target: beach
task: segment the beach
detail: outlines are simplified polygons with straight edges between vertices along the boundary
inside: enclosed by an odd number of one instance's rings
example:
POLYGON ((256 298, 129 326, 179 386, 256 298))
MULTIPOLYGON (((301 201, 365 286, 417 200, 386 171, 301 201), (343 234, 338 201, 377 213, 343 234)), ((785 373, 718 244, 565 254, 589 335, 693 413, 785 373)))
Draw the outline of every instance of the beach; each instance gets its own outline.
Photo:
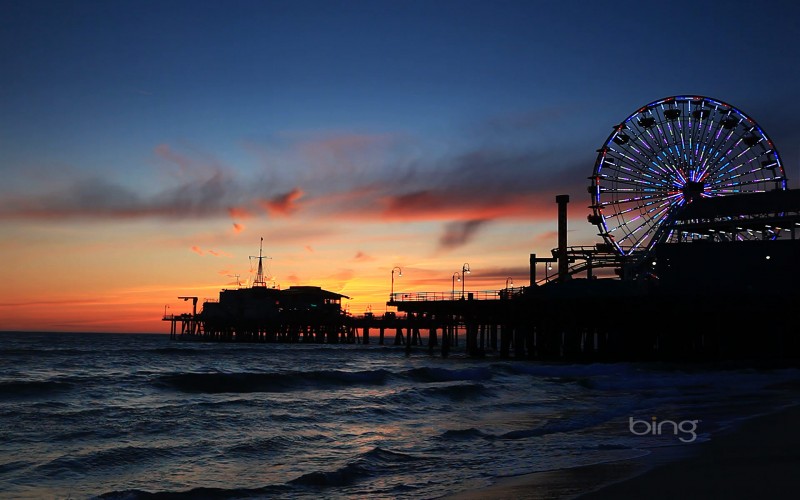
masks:
POLYGON ((795 499, 800 493, 800 410, 799 405, 775 413, 754 417, 734 429, 710 436, 709 441, 687 446, 653 450, 652 454, 638 458, 594 465, 524 475, 505 479, 488 488, 463 493, 449 497, 454 500, 499 499, 525 499, 532 500, 578 498, 582 500, 631 499, 723 499, 795 499))

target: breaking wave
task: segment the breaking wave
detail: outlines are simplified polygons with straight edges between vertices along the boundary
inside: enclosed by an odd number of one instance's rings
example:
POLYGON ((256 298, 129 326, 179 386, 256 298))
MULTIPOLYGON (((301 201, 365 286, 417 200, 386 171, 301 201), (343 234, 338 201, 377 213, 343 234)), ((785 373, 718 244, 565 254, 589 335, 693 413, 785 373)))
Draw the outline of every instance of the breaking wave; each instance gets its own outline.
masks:
POLYGON ((404 372, 405 376, 416 382, 440 382, 463 381, 469 381, 488 380, 492 378, 492 373, 489 367, 475 367, 460 369, 449 369, 434 367, 419 367, 404 372))
POLYGON ((411 462, 419 461, 425 459, 404 453, 388 450, 380 447, 376 447, 360 455, 354 460, 337 469, 330 471, 317 471, 305 474, 289 482, 288 484, 318 487, 339 487, 351 485, 362 479, 385 473, 393 469, 397 469, 411 462))
POLYGON ((336 370, 325 370, 304 372, 298 371, 275 373, 182 373, 163 375, 155 378, 155 385, 190 393, 241 393, 264 392, 285 392, 299 390, 333 389, 353 385, 384 385, 391 372, 384 369, 352 372, 336 370))
POLYGON ((137 489, 107 492, 92 498, 107 500, 194 500, 198 499, 209 500, 220 500, 250 498, 269 498, 291 489, 285 486, 267 486, 260 488, 235 488, 231 489, 202 487, 184 491, 174 491, 152 492, 137 489))
POLYGON ((45 381, 10 381, 0 382, 0 400, 4 399, 33 398, 41 396, 51 396, 66 392, 72 389, 73 385, 69 382, 54 380, 47 380, 45 381))

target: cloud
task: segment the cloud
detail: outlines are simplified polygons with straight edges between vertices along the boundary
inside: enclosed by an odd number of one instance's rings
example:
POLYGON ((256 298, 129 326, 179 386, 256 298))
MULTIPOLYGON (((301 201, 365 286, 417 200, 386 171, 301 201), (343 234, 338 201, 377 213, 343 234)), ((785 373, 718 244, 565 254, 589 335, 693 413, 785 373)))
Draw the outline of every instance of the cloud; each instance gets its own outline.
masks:
POLYGON ((229 253, 224 251, 210 250, 204 250, 196 244, 191 247, 191 251, 199 255, 203 256, 208 255, 216 257, 229 257, 233 256, 229 253))
MULTIPOLYGON (((0 203, 0 219, 31 219, 58 220, 79 218, 86 219, 126 219, 165 218, 176 219, 221 217, 225 215, 236 218, 247 218, 254 210, 260 211, 254 200, 264 196, 262 184, 254 181, 243 186, 236 180, 236 172, 225 168, 212 158, 202 157, 198 159, 186 154, 176 152, 169 145, 161 144, 154 149, 158 157, 178 166, 178 174, 164 179, 155 174, 130 176, 128 186, 106 175, 79 175, 72 171, 46 177, 28 185, 32 188, 13 196, 4 196, 0 203)), ((113 171, 113 164, 106 171, 113 171)))
POLYGON ((428 212, 432 211, 437 212, 447 204, 447 193, 437 193, 431 189, 425 189, 384 198, 384 208, 383 213, 392 217, 402 218, 406 216, 412 217, 416 214, 428 212))
POLYGON ((237 189, 232 180, 221 172, 216 172, 208 177, 190 181, 149 196, 135 192, 128 188, 100 178, 94 178, 77 181, 66 188, 46 193, 7 198, 0 202, 0 218, 47 219, 57 220, 73 218, 102 219, 170 218, 200 218, 220 216, 228 212, 228 201, 236 196, 237 189))
POLYGON ((566 158, 554 158, 552 154, 536 152, 510 152, 494 148, 484 148, 422 164, 418 162, 394 168, 382 178, 366 178, 346 191, 327 194, 324 202, 319 198, 309 201, 307 208, 321 210, 324 204, 326 214, 357 219, 416 221, 457 221, 509 219, 548 220, 553 218, 556 194, 585 193, 586 179, 592 168, 581 161, 568 162, 566 158))
POLYGON ((185 173, 191 170, 193 163, 191 159, 186 156, 174 152, 170 146, 166 144, 161 144, 155 147, 154 151, 158 157, 168 162, 176 164, 181 172, 185 173))
POLYGON ((331 275, 324 277, 322 281, 325 283, 327 288, 333 291, 341 291, 355 276, 355 272, 350 269, 342 269, 331 275))
POLYGON ((28 218, 66 218, 78 215, 94 216, 101 213, 111 212, 125 216, 125 214, 135 214, 141 210, 142 202, 140 197, 128 189, 108 182, 99 178, 93 178, 64 188, 61 192, 47 193, 41 196, 20 198, 9 197, 0 203, 0 214, 28 218))
POLYGON ((325 134, 300 141, 297 148, 309 159, 314 159, 317 163, 338 166, 352 166, 355 159, 372 154, 377 155, 382 155, 386 147, 395 142, 395 137, 387 134, 366 134, 338 132, 325 134))
POLYGON ((379 200, 379 216, 385 220, 417 221, 434 220, 460 220, 464 221, 480 219, 489 220, 504 218, 531 219, 539 218, 541 213, 546 206, 545 197, 533 195, 493 195, 479 191, 449 190, 426 190, 387 197, 379 200))
MULTIPOLYGON (((342 134, 319 138, 302 137, 298 143, 289 145, 262 173, 242 181, 240 171, 223 167, 213 158, 196 158, 163 143, 155 148, 157 157, 178 166, 179 174, 159 190, 155 181, 145 188, 132 188, 110 178, 80 179, 47 191, 29 192, 0 200, 0 219, 140 219, 145 218, 194 219, 230 218, 237 233, 245 227, 239 222, 264 214, 279 217, 301 213, 320 220, 337 221, 438 221, 444 224, 482 220, 487 224, 499 219, 550 220, 554 217, 554 195, 564 193, 585 195, 586 176, 590 174, 595 156, 590 152, 577 158, 574 151, 547 150, 524 142, 506 144, 496 130, 528 130, 558 118, 554 111, 552 115, 510 117, 501 123, 488 123, 484 141, 474 140, 476 146, 454 152, 426 151, 423 140, 413 141, 406 137, 342 134)), ((454 241, 453 227, 444 227, 446 242, 454 241)))
POLYGON ((230 253, 223 251, 208 250, 208 253, 213 256, 218 257, 229 257, 233 256, 230 253))
POLYGON ((344 190, 316 191, 304 203, 304 210, 324 218, 364 221, 440 221, 446 223, 457 221, 512 219, 531 220, 552 220, 555 213, 554 199, 557 194, 585 193, 586 178, 590 172, 583 162, 561 163, 560 168, 535 168, 556 163, 547 155, 510 153, 494 150, 482 150, 455 157, 447 158, 424 165, 417 163, 396 166, 381 173, 356 180, 344 190))
POLYGON ((450 250, 462 246, 469 242, 476 233, 487 221, 485 220, 472 220, 468 221, 450 223, 445 226, 445 230, 440 239, 439 244, 441 249, 450 250))
POLYGON ((375 258, 369 255, 368 255, 361 251, 358 251, 354 257, 354 260, 358 262, 370 262, 375 260, 375 258))
POLYGON ((553 242, 557 242, 558 236, 558 231, 545 231, 537 234, 534 240, 538 243, 547 244, 553 244, 553 242))
POLYGON ((239 233, 243 231, 245 228, 246 227, 242 224, 233 222, 235 223, 231 224, 233 225, 234 231, 235 233, 239 233))
POLYGON ((365 134, 342 132, 335 132, 302 137, 294 146, 301 163, 306 166, 304 181, 338 187, 352 185, 354 181, 372 174, 377 169, 381 169, 395 162, 397 157, 407 144, 400 136, 388 134, 365 134))
POLYGON ((294 187, 291 191, 274 196, 271 199, 263 200, 260 203, 271 215, 288 215, 294 212, 298 209, 297 201, 304 195, 303 191, 297 187, 294 187))
POLYGON ((252 217, 253 215, 249 210, 243 207, 229 207, 227 211, 228 211, 228 215, 232 218, 241 219, 247 219, 252 217))

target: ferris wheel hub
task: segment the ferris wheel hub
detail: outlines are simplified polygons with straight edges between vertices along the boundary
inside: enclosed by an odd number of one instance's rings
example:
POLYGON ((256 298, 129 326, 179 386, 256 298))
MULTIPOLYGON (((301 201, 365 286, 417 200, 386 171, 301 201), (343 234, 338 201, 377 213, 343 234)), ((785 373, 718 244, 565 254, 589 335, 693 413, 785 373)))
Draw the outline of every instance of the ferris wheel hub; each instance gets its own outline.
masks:
POLYGON ((701 198, 705 190, 706 186, 703 181, 687 181, 684 185, 681 190, 686 203, 690 203, 696 199, 701 198))

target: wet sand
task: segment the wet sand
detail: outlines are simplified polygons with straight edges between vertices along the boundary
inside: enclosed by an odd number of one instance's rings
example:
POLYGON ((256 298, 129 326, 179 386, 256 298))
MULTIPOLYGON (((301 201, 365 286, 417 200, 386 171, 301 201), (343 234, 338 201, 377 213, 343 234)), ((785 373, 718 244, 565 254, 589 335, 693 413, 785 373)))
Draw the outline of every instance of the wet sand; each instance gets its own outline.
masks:
POLYGON ((707 499, 714 498, 737 499, 800 499, 800 405, 776 413, 757 417, 745 422, 736 430, 712 435, 709 441, 697 444, 695 448, 687 446, 658 449, 646 457, 568 469, 530 474, 502 480, 491 487, 452 495, 451 500, 503 499, 528 500, 561 499, 601 500, 612 499, 707 499))

